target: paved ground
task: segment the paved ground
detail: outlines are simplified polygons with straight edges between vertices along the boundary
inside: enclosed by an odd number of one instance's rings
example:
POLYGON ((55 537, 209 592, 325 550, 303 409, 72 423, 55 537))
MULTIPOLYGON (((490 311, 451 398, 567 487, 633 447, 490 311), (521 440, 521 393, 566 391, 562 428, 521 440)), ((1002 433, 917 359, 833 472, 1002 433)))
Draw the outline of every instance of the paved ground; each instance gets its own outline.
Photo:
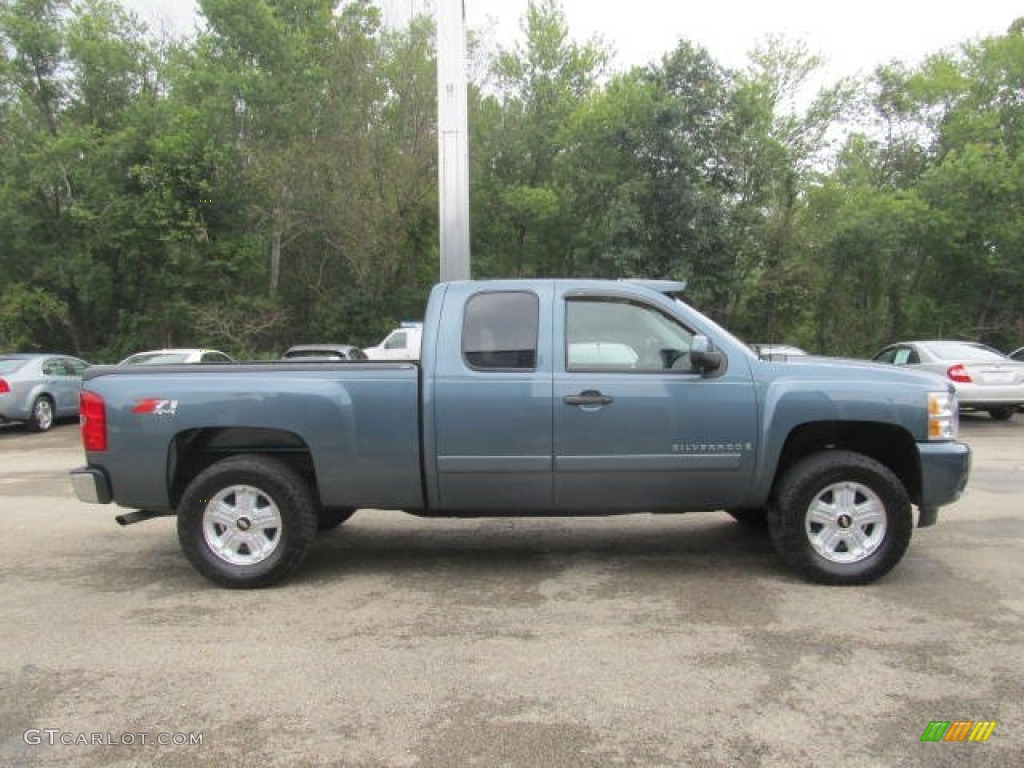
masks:
POLYGON ((221 591, 196 575, 179 552, 171 518, 120 529, 113 521, 116 508, 79 504, 71 495, 65 471, 81 462, 74 425, 39 436, 0 428, 0 503, 4 548, 0 568, 0 764, 91 766, 519 766, 1010 766, 1024 761, 1024 415, 1007 424, 967 417, 962 435, 975 449, 974 479, 964 500, 942 513, 938 527, 917 531, 906 559, 880 584, 853 589, 815 587, 800 582, 779 564, 768 541, 720 514, 575 520, 422 521, 399 513, 364 511, 319 542, 301 571, 280 588, 251 592, 221 591), (921 743, 930 720, 996 720, 997 725, 987 743, 921 743))

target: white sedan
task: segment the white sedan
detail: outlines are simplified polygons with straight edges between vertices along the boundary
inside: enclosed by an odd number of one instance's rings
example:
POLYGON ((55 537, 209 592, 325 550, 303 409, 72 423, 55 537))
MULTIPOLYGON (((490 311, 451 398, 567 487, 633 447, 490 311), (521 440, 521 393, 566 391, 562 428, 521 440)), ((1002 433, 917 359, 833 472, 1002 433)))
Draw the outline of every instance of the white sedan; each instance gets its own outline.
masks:
POLYGON ((961 408, 987 411, 994 420, 1009 420, 1024 400, 1024 362, 1019 362, 991 348, 979 343, 947 340, 901 342, 887 346, 872 358, 877 362, 912 366, 941 375, 953 383, 961 408))
POLYGON ((118 365, 152 365, 175 364, 217 363, 231 363, 235 361, 226 354, 217 350, 194 348, 169 348, 136 353, 119 362, 118 365))

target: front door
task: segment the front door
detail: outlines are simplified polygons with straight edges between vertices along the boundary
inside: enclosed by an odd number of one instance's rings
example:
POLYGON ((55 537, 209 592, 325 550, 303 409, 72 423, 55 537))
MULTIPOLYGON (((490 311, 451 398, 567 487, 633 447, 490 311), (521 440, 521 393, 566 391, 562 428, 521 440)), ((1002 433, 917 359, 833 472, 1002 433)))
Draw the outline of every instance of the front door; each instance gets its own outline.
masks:
POLYGON ((752 476, 757 432, 757 416, 752 382, 745 364, 705 376, 691 367, 688 354, 694 332, 660 308, 634 299, 588 294, 566 298, 554 320, 565 328, 564 351, 557 357, 554 378, 555 500, 559 509, 606 511, 722 508, 742 501, 752 476))

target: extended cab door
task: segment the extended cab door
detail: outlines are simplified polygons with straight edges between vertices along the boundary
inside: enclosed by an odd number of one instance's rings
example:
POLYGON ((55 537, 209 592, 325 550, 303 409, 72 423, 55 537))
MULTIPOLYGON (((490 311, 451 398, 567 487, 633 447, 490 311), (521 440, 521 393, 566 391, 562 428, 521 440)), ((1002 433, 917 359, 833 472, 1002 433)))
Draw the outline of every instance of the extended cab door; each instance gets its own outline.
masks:
POLYGON ((556 305, 554 324, 559 338, 554 377, 555 502, 559 509, 628 510, 688 510, 725 508, 742 502, 752 476, 758 425, 756 403, 749 369, 741 359, 709 375, 692 369, 688 352, 696 329, 685 326, 663 303, 613 289, 567 292, 556 305))
POLYGON ((432 360, 424 360, 425 390, 427 457, 431 443, 434 447, 434 474, 428 473, 428 497, 435 508, 450 511, 486 511, 549 510, 553 502, 551 306, 552 283, 511 281, 499 284, 450 283, 436 325, 441 331, 432 360))

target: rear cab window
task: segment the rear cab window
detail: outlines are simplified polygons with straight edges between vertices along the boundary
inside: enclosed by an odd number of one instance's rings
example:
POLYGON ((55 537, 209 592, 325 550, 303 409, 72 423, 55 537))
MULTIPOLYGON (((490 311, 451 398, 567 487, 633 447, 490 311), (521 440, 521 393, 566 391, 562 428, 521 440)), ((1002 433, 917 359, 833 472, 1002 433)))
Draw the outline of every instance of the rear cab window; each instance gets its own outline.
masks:
POLYGON ((496 291, 476 294, 467 300, 464 310, 462 340, 462 357, 467 367, 481 371, 531 371, 536 369, 538 356, 539 316, 540 301, 537 295, 527 291, 496 291))

